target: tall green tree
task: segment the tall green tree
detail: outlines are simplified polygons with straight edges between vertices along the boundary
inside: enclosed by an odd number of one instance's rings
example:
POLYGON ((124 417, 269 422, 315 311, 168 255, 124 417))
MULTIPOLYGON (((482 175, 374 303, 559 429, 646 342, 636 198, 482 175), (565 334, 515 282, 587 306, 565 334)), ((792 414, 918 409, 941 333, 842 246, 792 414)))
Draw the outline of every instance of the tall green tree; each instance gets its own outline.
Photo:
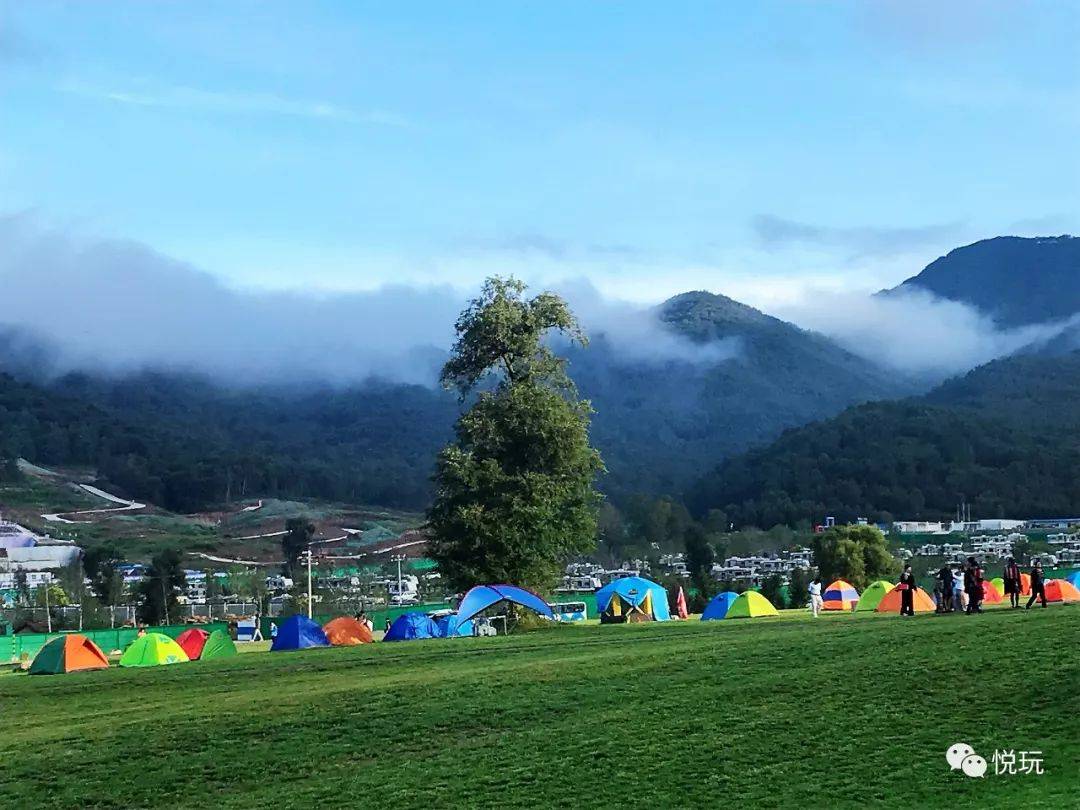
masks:
POLYGON ((599 453, 589 445, 588 431, 591 407, 579 397, 565 370, 565 360, 555 355, 544 339, 554 332, 583 345, 587 340, 564 300, 548 292, 527 299, 523 282, 496 277, 486 281, 480 296, 469 305, 456 322, 457 341, 442 374, 442 384, 464 399, 475 394, 475 403, 455 423, 456 439, 439 454, 435 478, 436 494, 428 515, 432 538, 428 547, 444 578, 458 590, 483 582, 508 582, 544 590, 552 586, 568 558, 595 550, 597 531, 596 513, 600 498, 593 481, 603 468, 599 453))
POLYGON ((692 582, 701 598, 707 601, 715 594, 716 582, 710 573, 715 559, 715 552, 705 528, 699 524, 693 522, 685 531, 685 542, 686 564, 692 582))
POLYGON ((842 578, 861 591, 871 582, 880 579, 891 579, 899 572, 900 563, 889 551, 883 534, 876 527, 863 525, 834 526, 813 538, 811 545, 814 562, 823 581, 827 583, 842 578))
POLYGON ((298 574, 298 564, 300 556, 310 545, 315 533, 316 527, 310 520, 302 517, 288 518, 285 526, 286 534, 282 536, 282 549, 285 559, 283 569, 283 574, 295 580, 298 574))
POLYGON ((186 585, 186 578, 182 564, 181 554, 176 549, 166 549, 153 557, 146 578, 137 586, 138 607, 137 611, 140 622, 147 625, 172 623, 179 620, 178 597, 186 585))
POLYGON ((780 575, 774 574, 767 577, 763 580, 760 589, 760 593, 771 603, 778 608, 782 608, 786 605, 783 598, 782 579, 780 575))
POLYGON ((86 550, 83 559, 83 569, 91 590, 98 602, 105 607, 115 606, 121 601, 123 593, 123 577, 117 567, 124 561, 119 548, 113 543, 104 543, 86 550))
POLYGON ((808 598, 809 574, 801 568, 794 568, 789 576, 788 599, 788 607, 794 609, 807 607, 808 598))

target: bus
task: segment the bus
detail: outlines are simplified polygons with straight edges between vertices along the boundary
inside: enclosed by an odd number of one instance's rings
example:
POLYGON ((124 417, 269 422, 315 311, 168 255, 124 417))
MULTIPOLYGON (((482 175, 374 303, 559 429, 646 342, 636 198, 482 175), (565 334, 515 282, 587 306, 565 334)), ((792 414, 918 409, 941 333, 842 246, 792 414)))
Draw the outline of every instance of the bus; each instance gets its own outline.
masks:
POLYGON ((588 610, 586 602, 558 602, 550 605, 557 621, 564 622, 570 622, 585 621, 588 617, 588 610))

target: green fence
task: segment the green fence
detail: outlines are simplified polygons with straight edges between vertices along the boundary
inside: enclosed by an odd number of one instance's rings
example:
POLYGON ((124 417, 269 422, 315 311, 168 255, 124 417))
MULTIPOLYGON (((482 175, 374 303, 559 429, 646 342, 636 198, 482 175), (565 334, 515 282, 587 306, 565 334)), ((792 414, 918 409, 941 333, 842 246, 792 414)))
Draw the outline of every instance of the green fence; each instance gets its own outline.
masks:
MULTIPOLYGON (((38 633, 21 634, 0 636, 0 662, 21 660, 24 654, 31 660, 48 640, 67 633, 42 634, 38 633)), ((116 650, 122 650, 137 637, 137 630, 130 627, 98 630, 86 630, 81 633, 98 645, 107 655, 116 650)), ((150 632, 160 632, 174 638, 193 625, 171 625, 145 628, 150 632)), ((223 622, 196 625, 208 632, 218 629, 227 629, 228 625, 223 622)))

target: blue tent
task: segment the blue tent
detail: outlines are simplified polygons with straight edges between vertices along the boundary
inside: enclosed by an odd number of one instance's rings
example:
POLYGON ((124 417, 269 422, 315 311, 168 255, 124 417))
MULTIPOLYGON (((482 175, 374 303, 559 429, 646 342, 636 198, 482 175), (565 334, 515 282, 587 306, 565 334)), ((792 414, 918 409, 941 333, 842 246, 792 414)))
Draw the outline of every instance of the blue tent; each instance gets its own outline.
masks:
POLYGON ((1080 571, 1076 571, 1071 574, 1066 578, 1071 584, 1080 589, 1080 571))
POLYGON ((737 598, 738 594, 728 591, 720 593, 711 600, 702 613, 701 620, 719 620, 725 618, 728 610, 737 598))
POLYGON ((458 622, 465 622, 487 609, 503 601, 508 601, 528 608, 551 619, 555 618, 550 606, 538 595, 521 587, 509 585, 487 585, 474 587, 467 592, 460 603, 457 614, 458 622))
POLYGON ((666 590, 661 585, 641 577, 634 576, 616 579, 596 592, 596 603, 602 619, 614 616, 618 622, 631 613, 638 613, 658 621, 671 620, 666 590))
POLYGON ((450 614, 441 617, 435 620, 440 636, 445 638, 463 636, 469 636, 473 635, 473 623, 470 621, 460 622, 456 614, 450 614))
POLYGON ((304 615, 296 614, 287 619, 279 625, 277 634, 272 644, 271 651, 295 650, 316 647, 324 647, 331 646, 321 626, 304 615))
POLYGON ((384 636, 382 641, 399 641, 436 638, 440 638, 440 630, 434 621, 423 612, 409 612, 398 616, 384 636))

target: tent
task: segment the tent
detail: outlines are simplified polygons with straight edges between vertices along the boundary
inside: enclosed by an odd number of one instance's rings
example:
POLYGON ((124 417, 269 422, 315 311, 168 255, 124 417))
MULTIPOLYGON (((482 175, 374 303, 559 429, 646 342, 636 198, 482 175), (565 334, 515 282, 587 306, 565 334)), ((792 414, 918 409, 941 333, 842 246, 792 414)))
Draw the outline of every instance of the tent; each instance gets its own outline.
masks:
POLYGON ((109 664, 106 656, 94 642, 80 634, 68 634, 53 639, 43 646, 34 659, 29 671, 31 675, 42 674, 64 674, 73 672, 108 668, 109 664))
POLYGON ((278 626, 278 632, 271 646, 271 651, 285 651, 318 647, 331 646, 322 628, 315 622, 306 616, 299 614, 295 614, 287 619, 278 626))
POLYGON ((342 616, 327 622, 323 629, 330 644, 334 646, 353 646, 373 642, 372 634, 368 627, 352 617, 342 616))
POLYGON ((1002 591, 995 587, 992 581, 988 580, 984 580, 982 584, 983 596, 983 602, 986 604, 1000 604, 1003 600, 1002 591))
POLYGON ((201 628, 190 628, 180 633, 176 638, 176 642, 184 651, 190 660, 196 660, 200 658, 205 644, 210 634, 201 628))
POLYGON ((457 615, 459 622, 466 622, 485 610, 501 602, 506 601, 528 608, 541 615, 554 620, 555 616, 547 602, 531 591, 517 586, 502 584, 498 585, 484 585, 471 588, 463 597, 458 608, 457 615))
POLYGON ((867 612, 874 611, 882 599, 894 588, 894 584, 883 580, 879 580, 870 584, 864 591, 857 603, 855 608, 856 612, 867 612))
POLYGON ((726 591, 718 594, 709 602, 702 614, 701 619, 702 621, 723 619, 739 595, 734 592, 726 591))
POLYGON ((208 636, 201 652, 201 660, 205 661, 236 656, 238 652, 235 644, 227 631, 223 629, 217 629, 208 636))
POLYGON ((408 612, 397 617, 383 637, 383 641, 401 641, 436 638, 440 637, 439 629, 434 621, 423 612, 408 612))
POLYGON ((829 585, 822 594, 823 603, 822 608, 826 610, 851 610, 857 603, 859 599, 859 594, 854 587, 845 581, 838 579, 829 585))
POLYGON ((1047 602, 1075 602, 1080 601, 1080 590, 1068 581, 1061 579, 1051 579, 1046 581, 1044 587, 1047 602))
POLYGON ((738 596, 732 603, 725 616, 726 619, 741 618, 749 618, 767 616, 777 616, 778 612, 766 597, 755 591, 747 591, 738 596))
POLYGON ((188 662, 189 658, 182 648, 171 638, 161 633, 152 632, 135 639, 124 652, 119 662, 120 667, 147 667, 188 662))
MULTIPOLYGON (((891 588, 889 592, 881 598, 874 612, 899 614, 901 606, 902 592, 898 585, 891 588)), ((937 609, 933 599, 923 588, 917 588, 914 593, 913 600, 913 609, 915 613, 928 612, 933 612, 937 609)))
POLYGON ((990 580, 989 581, 997 591, 1000 595, 1005 593, 1004 584, 1004 579, 1001 577, 997 577, 990 580))
POLYGON ((1080 589, 1080 571, 1077 571, 1064 578, 1067 581, 1075 587, 1080 589))
POLYGON ((596 592, 596 602, 602 623, 618 622, 657 621, 671 620, 666 590, 658 584, 642 577, 632 576, 614 580, 596 592))
POLYGON ((439 632, 439 636, 444 638, 457 637, 465 637, 473 635, 473 621, 460 622, 456 614, 448 614, 440 617, 434 620, 439 632))

